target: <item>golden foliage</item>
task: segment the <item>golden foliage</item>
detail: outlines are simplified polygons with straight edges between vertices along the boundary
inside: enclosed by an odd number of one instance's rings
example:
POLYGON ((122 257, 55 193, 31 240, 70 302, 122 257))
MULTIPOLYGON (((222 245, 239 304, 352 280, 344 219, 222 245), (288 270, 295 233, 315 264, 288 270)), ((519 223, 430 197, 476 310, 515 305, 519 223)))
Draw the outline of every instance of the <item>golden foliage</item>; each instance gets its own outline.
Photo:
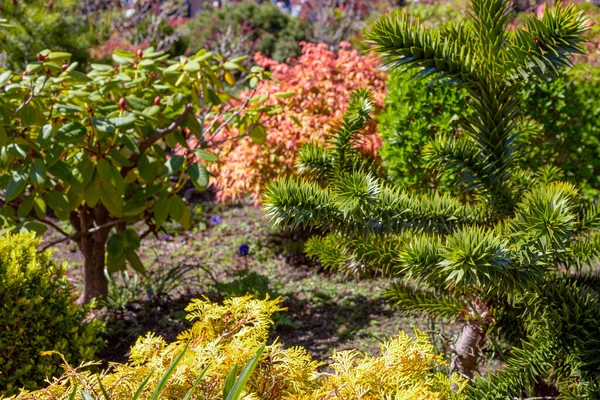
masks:
MULTIPOLYGON (((187 308, 188 318, 195 323, 190 329, 182 333, 175 342, 169 344, 153 333, 140 338, 132 348, 128 364, 112 364, 107 371, 97 374, 82 371, 87 365, 75 369, 65 364, 65 374, 44 390, 22 394, 16 399, 68 399, 74 389, 84 389, 97 398, 103 398, 99 381, 113 400, 130 400, 142 381, 150 375, 149 382, 139 399, 148 399, 175 358, 183 352, 182 358, 161 394, 160 399, 182 399, 207 365, 208 370, 198 385, 191 399, 221 399, 226 376, 235 364, 243 367, 256 353, 256 349, 267 340, 272 314, 282 310, 279 299, 257 300, 247 296, 227 300, 221 305, 212 303, 208 300, 194 300, 187 308)), ((284 349, 278 341, 266 347, 257 367, 246 386, 243 399, 269 400, 374 399, 421 399, 425 400, 466 399, 462 392, 467 382, 455 376, 450 379, 435 370, 444 364, 441 357, 433 353, 433 349, 425 334, 417 332, 416 337, 401 333, 381 346, 382 356, 374 357, 351 351, 335 353, 332 358, 333 373, 322 373, 317 370, 324 364, 312 359, 305 349, 298 347, 284 349)), ((75 398, 82 399, 78 392, 75 398)))

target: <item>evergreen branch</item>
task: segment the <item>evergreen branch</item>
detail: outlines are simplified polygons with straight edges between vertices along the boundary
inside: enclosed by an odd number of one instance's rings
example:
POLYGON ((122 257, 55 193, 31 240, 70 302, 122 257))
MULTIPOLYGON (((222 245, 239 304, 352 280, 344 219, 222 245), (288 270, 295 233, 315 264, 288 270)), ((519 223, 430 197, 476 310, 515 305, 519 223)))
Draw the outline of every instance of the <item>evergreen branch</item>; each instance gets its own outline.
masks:
POLYGON ((446 32, 440 33, 424 28, 420 22, 412 19, 400 12, 395 12, 381 17, 366 34, 366 42, 374 46, 374 51, 380 54, 385 66, 389 68, 398 68, 402 70, 413 68, 419 68, 424 71, 420 76, 435 74, 442 74, 454 80, 466 83, 478 80, 473 69, 474 55, 472 47, 468 45, 469 36, 464 29, 456 29, 450 34, 446 32))
POLYGON ((459 179, 458 184, 463 184, 467 186, 467 190, 477 189, 477 194, 483 197, 501 214, 510 213, 516 201, 513 196, 514 191, 509 185, 508 175, 502 173, 506 168, 499 168, 495 162, 484 155, 468 138, 459 138, 439 137, 428 143, 423 151, 425 159, 429 161, 430 166, 446 175, 456 175, 459 179))
POLYGON ((463 304, 450 295, 414 288, 399 282, 394 282, 391 287, 386 292, 387 297, 394 302, 394 305, 401 308, 405 312, 416 314, 425 314, 433 318, 440 318, 448 320, 454 320, 458 318, 464 317, 467 313, 463 304))
POLYGON ((536 77, 555 76, 560 68, 570 65, 570 55, 584 53, 584 41, 583 34, 587 31, 586 21, 581 12, 577 12, 572 4, 565 7, 559 1, 553 10, 546 10, 541 20, 534 15, 530 16, 526 22, 527 30, 519 29, 512 38, 507 57, 507 70, 513 77, 520 76, 527 80, 532 76, 536 77))

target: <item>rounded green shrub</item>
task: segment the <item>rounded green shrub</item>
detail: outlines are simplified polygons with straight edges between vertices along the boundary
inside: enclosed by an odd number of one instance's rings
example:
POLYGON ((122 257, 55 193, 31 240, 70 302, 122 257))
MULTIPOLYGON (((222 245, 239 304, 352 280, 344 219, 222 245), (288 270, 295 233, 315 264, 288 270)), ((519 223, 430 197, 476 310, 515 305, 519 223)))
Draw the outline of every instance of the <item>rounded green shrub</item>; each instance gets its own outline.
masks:
POLYGON ((8 234, 0 239, 0 395, 10 395, 16 393, 19 388, 34 389, 40 387, 44 380, 60 372, 61 361, 59 357, 41 355, 45 351, 57 351, 63 354, 70 363, 77 364, 84 360, 91 360, 104 342, 98 337, 103 325, 97 320, 85 321, 86 314, 84 309, 75 304, 71 285, 66 276, 66 265, 57 265, 51 259, 49 252, 39 252, 37 248, 39 241, 33 234, 22 233, 16 235, 8 234))
POLYGON ((577 185, 585 196, 591 199, 598 198, 600 186, 600 70, 584 65, 578 65, 573 69, 553 80, 547 80, 533 84, 523 92, 525 107, 528 113, 539 126, 525 137, 527 149, 526 159, 522 161, 528 168, 536 170, 545 165, 556 165, 564 171, 564 179, 577 185))
POLYGON ((415 79, 413 71, 404 73, 392 73, 387 83, 388 91, 385 102, 385 110, 379 117, 379 124, 378 128, 383 140, 381 155, 387 168, 389 178, 397 184, 417 190, 425 189, 432 186, 439 186, 436 174, 426 169, 422 160, 421 150, 427 141, 436 135, 451 134, 457 130, 466 115, 466 91, 457 91, 454 87, 438 82, 428 82, 415 79))

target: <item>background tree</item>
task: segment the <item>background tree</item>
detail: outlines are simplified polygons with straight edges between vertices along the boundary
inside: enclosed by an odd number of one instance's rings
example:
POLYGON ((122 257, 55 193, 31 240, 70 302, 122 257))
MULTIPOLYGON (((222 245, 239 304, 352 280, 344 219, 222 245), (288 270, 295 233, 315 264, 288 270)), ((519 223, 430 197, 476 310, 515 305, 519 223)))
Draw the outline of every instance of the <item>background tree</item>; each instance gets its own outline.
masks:
MULTIPOLYGON (((190 226, 190 211, 178 193, 189 178, 199 190, 208 186, 209 175, 203 163, 216 161, 217 157, 207 149, 215 148, 231 138, 249 135, 258 142, 264 142, 265 131, 258 123, 260 114, 273 112, 275 107, 262 106, 251 97, 240 103, 232 97, 235 82, 232 72, 243 68, 235 60, 227 61, 212 52, 200 51, 192 57, 168 61, 168 55, 149 48, 143 52, 117 52, 112 56, 116 65, 92 64, 92 70, 87 75, 76 71, 76 63, 69 64, 69 53, 43 51, 37 55, 38 62, 29 64, 22 75, 6 71, 0 74, 0 187, 2 191, 2 226, 8 230, 30 229, 42 233, 48 224, 65 237, 59 241, 75 240, 84 257, 82 302, 106 295, 105 260, 109 273, 124 268, 126 263, 143 273, 143 267, 135 251, 144 236, 158 231, 168 218, 177 221, 185 228, 190 226), (174 156, 171 150, 178 146, 187 147, 185 136, 194 135, 199 139, 198 149, 174 156), (141 235, 128 226, 139 221, 146 223, 147 231, 141 235), (71 229, 66 229, 49 217, 50 212, 60 220, 70 221, 71 229), (231 132, 231 136, 216 138, 222 131, 231 132)), ((256 68, 246 76, 254 84, 269 76, 256 68)))
POLYGON ((22 71, 28 63, 36 60, 36 53, 49 48, 72 53, 72 60, 84 66, 89 62, 89 48, 102 41, 107 33, 97 25, 91 24, 89 18, 81 17, 77 12, 78 2, 73 0, 56 0, 52 1, 30 0, 0 2, 0 18, 8 19, 13 26, 9 34, 3 40, 5 54, 0 57, 0 65, 15 70, 22 71))
POLYGON ((467 203, 456 197, 435 192, 420 194, 407 192, 383 179, 377 165, 362 156, 357 149, 372 106, 369 94, 358 91, 328 146, 304 145, 296 163, 303 178, 281 178, 265 189, 264 205, 274 224, 291 227, 309 226, 329 233, 312 239, 306 245, 307 254, 317 257, 325 266, 355 274, 379 272, 395 278, 389 296, 405 310, 460 322, 463 326, 453 345, 452 368, 471 378, 475 375, 485 345, 498 350, 497 337, 513 345, 505 371, 489 381, 477 380, 472 393, 477 397, 500 399, 534 393, 539 382, 559 382, 559 389, 565 394, 598 395, 597 379, 600 369, 597 362, 600 333, 598 295, 593 293, 598 279, 591 267, 600 254, 599 208, 584 202, 571 185, 556 181, 557 169, 544 167, 532 175, 523 171, 515 160, 524 146, 526 125, 519 91, 527 81, 554 75, 559 68, 569 64, 569 55, 582 51, 584 19, 569 6, 546 11, 542 19, 531 16, 524 30, 506 31, 510 4, 501 0, 471 0, 468 20, 437 32, 401 14, 383 17, 372 27, 368 37, 389 67, 402 69, 419 68, 422 75, 446 79, 468 92, 468 106, 472 109, 458 133, 437 136, 425 146, 424 153, 430 166, 446 176, 474 200, 467 203))

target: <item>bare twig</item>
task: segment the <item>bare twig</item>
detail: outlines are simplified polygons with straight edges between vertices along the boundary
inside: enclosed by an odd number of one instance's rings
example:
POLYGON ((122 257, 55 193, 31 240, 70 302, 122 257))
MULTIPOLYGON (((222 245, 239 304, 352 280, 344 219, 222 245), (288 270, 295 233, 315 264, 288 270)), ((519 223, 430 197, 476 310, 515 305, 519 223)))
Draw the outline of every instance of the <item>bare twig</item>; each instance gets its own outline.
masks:
POLYGON ((38 95, 42 92, 46 84, 49 79, 49 75, 46 75, 46 76, 42 84, 42 85, 37 94, 35 93, 35 89, 33 81, 32 84, 31 89, 31 93, 30 95, 15 111, 13 115, 16 116, 20 110, 24 108, 27 105, 38 95))

